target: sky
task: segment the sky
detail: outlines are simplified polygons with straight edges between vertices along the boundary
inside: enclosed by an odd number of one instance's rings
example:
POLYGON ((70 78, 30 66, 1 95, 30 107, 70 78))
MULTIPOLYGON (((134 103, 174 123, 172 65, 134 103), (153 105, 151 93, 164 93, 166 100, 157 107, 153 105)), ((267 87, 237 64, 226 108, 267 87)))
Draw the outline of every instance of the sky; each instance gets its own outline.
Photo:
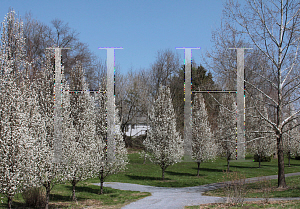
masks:
POLYGON ((84 43, 88 44, 90 51, 104 61, 106 60, 106 50, 99 50, 98 47, 123 47, 123 50, 115 50, 115 62, 118 66, 121 73, 125 73, 131 70, 135 71, 141 69, 148 68, 155 62, 158 51, 169 49, 179 54, 183 65, 184 54, 184 50, 176 50, 175 47, 200 47, 200 50, 192 50, 192 57, 198 65, 202 62, 202 56, 206 51, 211 49, 213 45, 211 41, 212 30, 216 29, 220 24, 224 0, 118 0, 58 0, 1 0, 0 15, 0 20, 2 22, 10 7, 23 18, 27 12, 31 12, 33 18, 50 26, 52 20, 57 18, 69 24, 69 27, 79 33, 79 40, 84 43))

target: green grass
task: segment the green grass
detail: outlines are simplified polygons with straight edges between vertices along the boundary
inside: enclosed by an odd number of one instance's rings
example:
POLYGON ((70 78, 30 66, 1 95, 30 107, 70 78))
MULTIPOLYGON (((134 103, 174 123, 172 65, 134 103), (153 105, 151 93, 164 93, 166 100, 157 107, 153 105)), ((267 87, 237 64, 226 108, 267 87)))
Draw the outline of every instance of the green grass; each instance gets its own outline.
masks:
MULTIPOLYGON (((277 179, 270 180, 248 184, 246 185, 247 191, 246 195, 244 196, 247 198, 265 198, 266 194, 266 190, 268 187, 269 194, 266 196, 271 197, 300 197, 300 176, 294 176, 290 177, 286 177, 286 182, 288 187, 284 189, 278 189, 277 186, 277 179)), ((204 193, 204 195, 213 196, 226 196, 225 194, 225 190, 223 188, 215 190, 204 193)))
MULTIPOLYGON (((110 176, 104 181, 111 182, 119 182, 164 187, 185 187, 201 185, 223 181, 223 171, 227 169, 227 163, 225 158, 219 158, 212 162, 207 162, 201 163, 200 170, 200 177, 196 177, 197 171, 197 164, 193 162, 181 162, 167 168, 165 172, 165 181, 161 181, 161 168, 157 165, 153 164, 147 160, 145 165, 143 163, 143 159, 140 159, 138 153, 134 153, 129 155, 130 164, 127 166, 128 168, 125 172, 110 176)), ((248 156, 245 162, 230 161, 230 171, 236 171, 246 176, 246 178, 261 176, 276 175, 278 170, 277 165, 277 159, 274 159, 270 162, 263 162, 261 168, 258 168, 258 163, 253 161, 253 157, 248 156)), ((300 172, 300 160, 295 160, 291 159, 291 167, 285 167, 285 173, 300 172)), ((99 182, 99 179, 91 179, 90 182, 99 182)))
MULTIPOLYGON (((219 158, 212 162, 201 163, 200 172, 200 177, 196 177, 197 171, 197 164, 192 162, 181 162, 167 168, 165 174, 165 181, 161 181, 161 168, 157 165, 152 164, 148 159, 144 165, 138 153, 129 154, 129 163, 126 171, 110 176, 105 179, 106 182, 120 182, 165 187, 185 187, 201 185, 223 181, 224 172, 223 171, 227 169, 227 164, 225 158, 219 158)), ((98 195, 99 190, 99 186, 92 185, 92 183, 99 183, 99 179, 95 178, 96 179, 89 179, 83 182, 79 182, 76 188, 76 195, 78 200, 78 204, 71 202, 71 183, 56 185, 51 192, 50 201, 50 208, 82 208, 89 205, 99 205, 98 208, 112 206, 114 205, 114 208, 119 208, 128 203, 144 197, 150 195, 150 193, 144 193, 128 191, 117 190, 109 188, 104 188, 104 195, 98 195)), ((261 176, 273 175, 277 174, 277 159, 273 159, 271 162, 263 162, 261 168, 258 168, 258 163, 253 161, 252 156, 247 156, 246 161, 242 162, 230 161, 230 170, 238 172, 245 175, 246 178, 261 176)), ((291 159, 291 167, 285 167, 285 173, 300 172, 300 160, 295 160, 291 159)), ((14 208, 24 208, 24 201, 21 194, 17 194, 13 201, 14 208)), ((7 199, 6 198, 0 198, 3 202, 0 201, 0 208, 6 208, 7 199)), ((300 184, 298 181, 291 184, 300 184)), ((291 194, 287 194, 287 196, 291 196, 291 194)), ((287 165, 287 160, 285 162, 287 165)))
MULTIPOLYGON (((112 208, 120 208, 125 205, 129 203, 145 197, 151 195, 150 193, 144 192, 126 191, 109 188, 104 187, 104 194, 100 195, 98 194, 99 190, 99 186, 92 185, 87 181, 79 182, 76 187, 76 191, 77 203, 71 201, 72 187, 70 183, 55 185, 50 195, 50 201, 49 208, 81 208, 86 207, 92 205, 98 208, 107 208, 108 206, 112 208)), ((13 208, 25 208, 25 202, 21 194, 17 194, 13 200, 13 208)), ((7 208, 7 198, 0 194, 0 198, 2 201, 0 204, 0 208, 7 208)))
POLYGON ((209 208, 228 209, 234 209, 241 208, 246 209, 261 208, 280 209, 284 208, 289 209, 293 209, 300 208, 300 201, 298 200, 294 200, 296 201, 276 201, 268 203, 260 202, 250 202, 252 203, 247 202, 242 205, 240 204, 236 205, 224 204, 209 204, 198 206, 186 206, 185 209, 205 209, 209 208))
POLYGON ((286 182, 288 187, 285 189, 278 189, 277 186, 277 179, 266 181, 249 184, 247 185, 248 191, 246 197, 263 197, 262 186, 270 189, 270 193, 269 196, 272 197, 300 197, 300 176, 291 176, 293 177, 288 177, 286 178, 286 182))

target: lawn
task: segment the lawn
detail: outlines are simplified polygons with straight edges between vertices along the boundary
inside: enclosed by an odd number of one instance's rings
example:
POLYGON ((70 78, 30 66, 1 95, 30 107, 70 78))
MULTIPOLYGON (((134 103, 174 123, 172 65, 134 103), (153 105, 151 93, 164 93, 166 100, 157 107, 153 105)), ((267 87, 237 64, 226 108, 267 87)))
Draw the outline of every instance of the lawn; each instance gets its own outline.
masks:
MULTIPOLYGON (((227 163, 225 158, 219 158, 212 162, 205 162, 200 165, 200 177, 196 177, 197 171, 197 164, 193 162, 181 162, 167 168, 165 172, 165 181, 161 181, 161 168, 157 165, 153 165, 148 159, 144 165, 143 163, 143 159, 140 159, 138 153, 133 153, 129 155, 130 164, 127 166, 128 168, 125 172, 110 176, 105 180, 108 182, 119 182, 164 187, 185 187, 196 186, 223 181, 223 171, 227 169, 227 163)), ((230 161, 230 171, 236 171, 242 174, 247 178, 261 176, 276 175, 278 170, 277 165, 277 159, 274 159, 270 162, 263 162, 261 168, 258 168, 258 163, 253 161, 252 156, 247 156, 246 160, 243 162, 230 161)), ((300 172, 300 160, 291 159, 291 167, 285 167, 285 173, 300 172)), ((97 183, 99 179, 90 179, 90 182, 97 183)), ((287 165, 287 158, 285 162, 287 165)))
MULTIPOLYGON (((120 208, 125 205, 152 194, 145 192, 124 191, 108 188, 104 188, 104 194, 100 195, 98 194, 99 190, 99 186, 93 185, 86 181, 82 182, 79 182, 76 188, 76 192, 77 202, 71 202, 72 187, 70 183, 62 184, 54 186, 53 190, 51 191, 49 208, 72 208, 77 209, 86 207, 91 206, 95 206, 92 208, 120 208)), ((13 208, 25 208, 25 203, 23 198, 21 194, 17 194, 13 200, 13 208)), ((2 200, 0 204, 0 208, 7 208, 7 198, 4 198, 3 195, 0 195, 0 199, 2 200)))
MULTIPOLYGON (((277 179, 269 180, 262 180, 264 181, 248 184, 246 185, 247 191, 246 195, 244 196, 247 198, 258 198, 275 197, 273 198, 280 197, 300 197, 300 176, 294 176, 290 177, 286 177, 287 188, 283 189, 281 189, 277 188, 277 179)), ((226 196, 225 190, 223 188, 204 193, 203 195, 214 196, 226 196)))
MULTIPOLYGON (((197 171, 197 164, 192 162, 181 162, 167 168, 165 174, 165 181, 161 181, 161 170, 158 165, 154 165, 147 159, 145 165, 137 152, 129 154, 129 163, 125 172, 107 177, 106 182, 118 182, 165 187, 185 187, 201 185, 223 181, 224 171, 227 167, 225 158, 219 158, 212 162, 201 163, 200 177, 196 177, 197 171)), ((83 182, 79 182, 76 188, 77 203, 71 202, 71 184, 68 183, 64 184, 56 185, 51 192, 50 201, 50 208, 82 208, 91 205, 96 206, 96 208, 119 208, 129 203, 150 195, 150 193, 146 193, 127 191, 117 190, 109 188, 104 188, 104 195, 98 195, 99 187, 91 183, 99 183, 99 179, 89 179, 83 182)), ((270 162, 263 162, 261 168, 258 168, 258 163, 253 161, 252 157, 248 156, 244 162, 230 161, 230 170, 238 172, 246 176, 246 178, 261 176, 273 175, 277 174, 277 159, 274 159, 270 162)), ((291 159, 291 167, 285 167, 285 173, 300 172, 300 160, 291 159)), ((21 194, 17 194, 13 201, 13 208, 24 208, 24 201, 21 194)), ((0 195, 0 208, 6 208, 7 199, 0 195)), ((297 179, 293 184, 300 184, 297 179)), ((271 184, 277 184, 275 179, 271 184)), ((291 177, 287 179, 288 185, 290 180, 291 177)), ((252 188, 255 190, 255 183, 252 188)), ((279 193, 278 196, 283 195, 279 193)))

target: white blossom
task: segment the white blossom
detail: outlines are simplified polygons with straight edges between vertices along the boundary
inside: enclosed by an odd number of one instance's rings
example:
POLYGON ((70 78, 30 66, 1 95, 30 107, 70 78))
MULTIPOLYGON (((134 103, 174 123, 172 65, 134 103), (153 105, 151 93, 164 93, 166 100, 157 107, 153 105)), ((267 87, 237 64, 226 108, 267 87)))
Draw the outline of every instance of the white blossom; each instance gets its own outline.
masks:
MULTIPOLYGON (((82 84, 77 85, 77 89, 82 89, 83 91, 74 92, 70 95, 66 95, 66 100, 65 101, 69 100, 70 104, 71 125, 68 130, 73 132, 65 136, 64 149, 64 157, 66 165, 66 176, 73 186, 72 199, 76 201, 75 192, 75 187, 78 182, 92 177, 92 166, 96 163, 91 156, 96 148, 95 139, 95 110, 94 101, 92 97, 88 91, 88 88, 83 76, 82 66, 78 62, 72 70, 76 75, 77 82, 82 84)), ((76 88, 76 85, 71 86, 76 88)))
POLYGON ((158 97, 155 101, 151 111, 149 114, 149 122, 150 128, 147 134, 147 138, 143 142, 146 148, 146 150, 150 152, 150 159, 152 163, 157 164, 161 167, 162 171, 162 178, 164 181, 164 175, 165 169, 169 166, 181 161, 184 153, 183 146, 183 140, 180 135, 176 128, 176 120, 174 110, 171 99, 170 93, 170 89, 167 87, 160 86, 159 90, 158 97))
POLYGON ((261 161, 263 157, 269 157, 275 152, 276 146, 276 136, 272 133, 273 129, 271 125, 265 120, 263 119, 257 111, 259 111, 264 117, 268 119, 268 114, 266 106, 261 102, 263 98, 260 94, 257 101, 253 104, 257 108, 251 107, 247 110, 248 122, 246 125, 247 135, 247 146, 250 151, 258 156, 259 163, 259 167, 261 167, 261 161))
POLYGON ((192 158, 197 162, 198 166, 197 176, 199 176, 199 173, 200 163, 203 162, 214 159, 216 155, 217 151, 217 145, 215 139, 212 134, 210 125, 208 119, 208 115, 205 106, 204 99, 202 95, 203 94, 196 94, 193 101, 192 118, 192 158))
POLYGON ((224 96, 223 97, 223 101, 221 107, 220 105, 220 110, 218 118, 219 129, 216 133, 216 136, 220 144, 220 153, 224 155, 226 155, 225 156, 227 160, 227 169, 229 172, 229 161, 236 158, 236 108, 236 103, 231 95, 226 95, 224 96))
POLYGON ((109 162, 107 158, 107 110, 106 103, 107 99, 105 93, 101 92, 96 95, 96 117, 95 121, 96 131, 96 136, 95 138, 98 152, 96 152, 91 156, 94 160, 95 164, 94 163, 93 170, 94 176, 99 177, 101 183, 100 194, 104 193, 103 192, 103 183, 106 177, 112 174, 115 174, 126 169, 126 166, 128 163, 127 149, 125 147, 125 142, 123 139, 122 134, 120 128, 121 125, 118 111, 115 107, 115 114, 114 119, 115 123, 114 138, 114 158, 112 162, 109 162))
POLYGON ((36 111, 35 92, 31 91, 31 86, 24 72, 27 67, 24 50, 25 40, 23 36, 23 23, 17 17, 14 11, 10 11, 2 24, 0 63, 0 150, 0 193, 4 194, 8 199, 8 207, 11 208, 12 199, 16 193, 22 192, 26 188, 34 185, 34 176, 31 167, 33 167, 35 158, 33 149, 38 136, 30 133, 39 122, 39 116, 36 111))
MULTIPOLYGON (((290 166, 290 161, 291 157, 300 156, 300 136, 299 131, 297 125, 297 119, 294 119, 285 125, 284 129, 283 139, 284 151, 288 158, 288 166, 290 166)), ((289 105, 288 110, 288 114, 294 114, 295 112, 293 105, 289 105)))

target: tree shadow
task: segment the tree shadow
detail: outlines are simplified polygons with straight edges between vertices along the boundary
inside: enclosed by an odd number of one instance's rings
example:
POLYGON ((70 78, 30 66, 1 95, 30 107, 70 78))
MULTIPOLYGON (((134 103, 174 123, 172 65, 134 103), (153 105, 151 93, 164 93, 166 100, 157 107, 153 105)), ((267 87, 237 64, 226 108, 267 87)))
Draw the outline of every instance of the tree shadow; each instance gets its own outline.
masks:
POLYGON ((196 176, 193 174, 189 173, 185 173, 170 171, 166 171, 164 172, 170 175, 185 176, 196 176))
MULTIPOLYGON (((70 195, 66 195, 54 194, 50 194, 50 198, 49 196, 50 201, 55 201, 66 202, 71 201, 71 197, 72 191, 71 193, 72 189, 70 192, 70 195)), ((77 198, 78 200, 80 199, 78 198, 77 198)))
MULTIPOLYGON (((300 164, 295 164, 291 163, 290 166, 291 167, 295 166, 296 167, 300 166, 298 165, 300 164)), ((284 166, 288 168, 289 167, 288 164, 284 164, 286 165, 284 166)))
MULTIPOLYGON (((27 203, 23 203, 17 202, 13 200, 12 203, 12 208, 19 209, 29 208, 30 207, 25 204, 27 203)), ((5 204, 0 204, 0 208, 7 208, 8 207, 7 203, 5 204)))
MULTIPOLYGON (((143 176, 129 175, 125 175, 131 179, 136 180, 162 180, 162 179, 161 177, 157 177, 143 176)), ((172 179, 166 178, 164 179, 166 180, 170 180, 172 179)))
MULTIPOLYGON (((247 169, 254 168, 258 168, 258 165, 249 166, 235 165, 230 165, 230 168, 249 168, 247 169)), ((263 166, 262 164, 261 166, 263 166)))
MULTIPOLYGON (((93 188, 86 186, 87 187, 83 186, 76 186, 75 190, 76 194, 78 192, 84 192, 96 194, 99 194, 100 188, 100 186, 96 186, 96 185, 94 186, 99 188, 93 188)), ((106 189, 104 186, 103 189, 103 193, 106 194, 113 193, 113 191, 109 188, 110 189, 106 189)), ((66 189, 67 187, 69 191, 72 192, 72 186, 66 186, 66 189)))
MULTIPOLYGON (((277 165, 276 165, 270 164, 272 165, 268 164, 265 164, 265 162, 262 162, 261 165, 261 167, 270 167, 277 168, 277 165)), ((259 164, 258 166, 258 162, 257 161, 257 166, 253 168, 258 168, 259 164)))
MULTIPOLYGON (((200 173, 201 171, 216 172, 223 172, 223 170, 221 169, 205 168, 201 168, 200 166, 200 173)), ((193 167, 193 169, 197 171, 199 169, 197 167, 193 167)))

